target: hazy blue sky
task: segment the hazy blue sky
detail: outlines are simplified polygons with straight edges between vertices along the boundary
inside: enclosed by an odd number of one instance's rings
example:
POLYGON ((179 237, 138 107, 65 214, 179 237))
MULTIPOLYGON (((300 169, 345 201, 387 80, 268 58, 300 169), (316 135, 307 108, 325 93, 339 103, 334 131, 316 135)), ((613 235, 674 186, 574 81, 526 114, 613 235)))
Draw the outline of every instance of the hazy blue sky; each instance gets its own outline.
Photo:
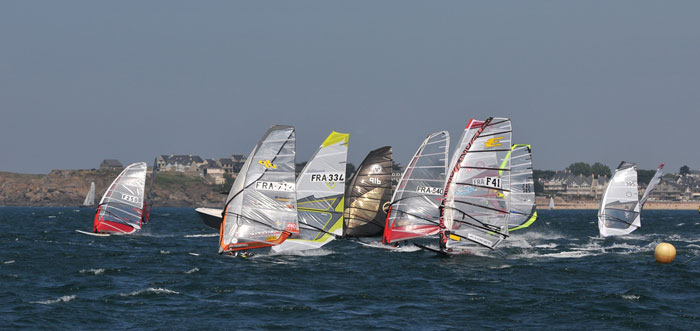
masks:
POLYGON ((157 154, 196 154, 212 159, 235 153, 248 153, 271 124, 289 124, 297 127, 297 161, 306 161, 331 130, 351 133, 349 161, 358 164, 370 149, 392 144, 397 162, 405 163, 428 133, 447 129, 452 135, 453 147, 469 117, 501 116, 513 119, 515 142, 533 144, 536 169, 562 169, 574 161, 602 162, 613 168, 622 160, 639 163, 640 168, 652 169, 662 160, 675 173, 681 165, 700 168, 700 1, 157 1, 1 1, 0 6, 0 171, 45 173, 53 169, 94 168, 105 158, 117 158, 123 162, 152 161, 157 154))

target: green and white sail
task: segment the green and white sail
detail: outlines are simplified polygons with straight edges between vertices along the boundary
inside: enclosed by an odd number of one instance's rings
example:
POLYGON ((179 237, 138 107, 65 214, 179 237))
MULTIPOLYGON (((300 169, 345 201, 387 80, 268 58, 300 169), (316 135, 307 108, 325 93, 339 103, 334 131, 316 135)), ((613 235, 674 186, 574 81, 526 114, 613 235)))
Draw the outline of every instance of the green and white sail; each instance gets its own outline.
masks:
POLYGON ((340 133, 333 131, 325 140, 300 173, 296 182, 296 188, 298 212, 299 233, 291 236, 281 244, 271 248, 274 252, 307 250, 321 247, 342 234, 346 164, 349 138, 349 134, 340 133))
POLYGON ((537 216, 534 187, 533 172, 531 152, 531 146, 524 144, 514 144, 511 148, 510 156, 511 164, 511 203, 509 223, 509 231, 519 230, 528 227, 537 220, 537 216))
POLYGON ((509 156, 512 135, 511 122, 508 118, 489 118, 483 122, 472 119, 467 126, 466 139, 462 140, 463 145, 458 146, 456 160, 446 181, 442 212, 441 224, 443 228, 440 233, 441 249, 449 252, 466 251, 483 247, 492 249, 499 245, 508 235, 508 224, 510 213, 511 177, 511 162, 509 156))

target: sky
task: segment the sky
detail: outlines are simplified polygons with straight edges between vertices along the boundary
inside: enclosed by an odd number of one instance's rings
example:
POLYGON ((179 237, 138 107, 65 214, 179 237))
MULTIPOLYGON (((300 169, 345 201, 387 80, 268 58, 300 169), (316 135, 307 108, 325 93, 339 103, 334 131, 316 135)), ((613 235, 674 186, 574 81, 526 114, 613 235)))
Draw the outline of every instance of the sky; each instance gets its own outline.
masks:
POLYGON ((452 151, 469 118, 507 117, 512 120, 514 142, 532 144, 535 169, 563 169, 573 162, 602 162, 613 169, 623 160, 637 163, 640 169, 652 169, 664 161, 668 172, 677 172, 682 165, 699 168, 700 80, 700 1, 129 1, 1 1, 0 6, 0 172, 47 173, 53 169, 96 169, 104 158, 117 158, 125 164, 141 161, 151 163, 158 154, 196 154, 208 159, 248 153, 272 124, 295 125, 297 137, 297 163, 308 159, 332 130, 351 134, 348 161, 358 165, 370 150, 387 145, 393 146, 395 161, 406 164, 427 134, 445 129, 451 133, 452 151))

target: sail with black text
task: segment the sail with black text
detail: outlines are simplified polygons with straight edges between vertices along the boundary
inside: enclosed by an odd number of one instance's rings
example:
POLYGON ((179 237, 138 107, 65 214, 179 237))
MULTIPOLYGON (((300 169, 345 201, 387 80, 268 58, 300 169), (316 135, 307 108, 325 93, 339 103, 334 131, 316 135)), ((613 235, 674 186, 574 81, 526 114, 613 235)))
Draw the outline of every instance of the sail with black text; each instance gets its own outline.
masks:
POLYGON ((297 217, 299 225, 299 234, 293 234, 279 245, 273 246, 272 250, 276 252, 294 250, 296 251, 319 248, 331 241, 342 234, 346 165, 349 138, 349 134, 340 133, 333 131, 325 140, 300 173, 296 181, 297 211, 297 217))
POLYGON ((623 161, 616 170, 608 184, 602 198, 598 216, 598 225, 600 235, 604 237, 626 235, 641 227, 641 209, 649 194, 660 181, 663 164, 658 167, 657 171, 648 186, 640 202, 639 198, 637 172, 636 164, 623 161))
POLYGON ((511 161, 508 155, 510 151, 512 133, 510 120, 506 118, 489 118, 485 121, 471 120, 467 126, 465 138, 459 147, 446 182, 441 209, 441 217, 440 246, 441 250, 450 253, 463 253, 482 247, 492 249, 499 245, 508 235, 508 224, 510 213, 511 161))
POLYGON ((244 164, 232 186, 226 201, 222 223, 220 229, 219 253, 267 247, 280 244, 292 233, 298 233, 295 179, 295 129, 291 126, 276 125, 271 127, 257 144, 244 164))
POLYGON ((146 162, 132 163, 124 169, 109 187, 103 196, 99 204, 95 215, 94 222, 93 232, 98 233, 121 234, 128 234, 140 229, 142 225, 142 221, 144 202, 144 190, 147 168, 146 162))
POLYGON ((436 234, 439 230, 440 208, 448 163, 449 134, 446 130, 428 135, 416 152, 404 171, 393 195, 386 220, 383 238, 383 243, 386 244, 436 234))
POLYGON ((511 201, 509 224, 509 231, 519 230, 528 227, 537 220, 537 216, 534 187, 533 173, 531 151, 531 146, 524 144, 514 144, 511 148, 510 154, 511 166, 511 201))
POLYGON ((347 237, 366 237, 379 236, 383 234, 387 210, 392 194, 391 172, 393 159, 391 146, 385 146, 370 152, 358 168, 346 190, 343 231, 343 235, 347 237))

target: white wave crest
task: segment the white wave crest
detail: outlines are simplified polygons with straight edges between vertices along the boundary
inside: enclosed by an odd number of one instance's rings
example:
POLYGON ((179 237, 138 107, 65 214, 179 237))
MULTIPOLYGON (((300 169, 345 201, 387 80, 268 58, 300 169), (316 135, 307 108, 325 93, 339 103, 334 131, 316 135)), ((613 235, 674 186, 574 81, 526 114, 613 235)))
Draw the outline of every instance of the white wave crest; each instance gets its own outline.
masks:
POLYGON ((4 261, 3 264, 11 264, 15 263, 15 260, 7 260, 9 261, 4 261))
POLYGON ((196 267, 194 268, 193 268, 187 271, 184 272, 187 274, 189 274, 197 272, 201 269, 198 268, 196 267))
POLYGON ((99 269, 84 269, 80 270, 80 273, 91 273, 95 275, 99 275, 104 273, 105 271, 106 270, 101 268, 99 269))
POLYGON ((179 292, 175 291, 165 288, 149 288, 145 290, 142 290, 134 291, 128 294, 120 294, 120 296, 136 296, 145 293, 166 294, 180 294, 179 292))
POLYGON ((191 252, 190 252, 187 254, 194 256, 200 256, 200 254, 191 252))
POLYGON ((220 235, 217 233, 213 233, 211 234, 191 234, 183 236, 186 238, 206 237, 217 237, 220 235))
POLYGON ((639 300, 640 298, 640 296, 638 295, 629 294, 625 294, 620 296, 623 297, 621 298, 628 300, 639 300))
POLYGON ((75 299, 76 297, 76 295, 71 295, 69 296, 63 296, 57 299, 40 301, 33 301, 30 303, 43 304, 51 304, 63 302, 68 302, 75 299))
POLYGON ((289 250, 278 252, 271 252, 272 254, 270 255, 278 255, 299 256, 325 256, 333 253, 333 251, 326 250, 322 249, 310 249, 308 250, 289 250))
POLYGON ((164 250, 160 250, 160 254, 170 254, 170 251, 164 250))

